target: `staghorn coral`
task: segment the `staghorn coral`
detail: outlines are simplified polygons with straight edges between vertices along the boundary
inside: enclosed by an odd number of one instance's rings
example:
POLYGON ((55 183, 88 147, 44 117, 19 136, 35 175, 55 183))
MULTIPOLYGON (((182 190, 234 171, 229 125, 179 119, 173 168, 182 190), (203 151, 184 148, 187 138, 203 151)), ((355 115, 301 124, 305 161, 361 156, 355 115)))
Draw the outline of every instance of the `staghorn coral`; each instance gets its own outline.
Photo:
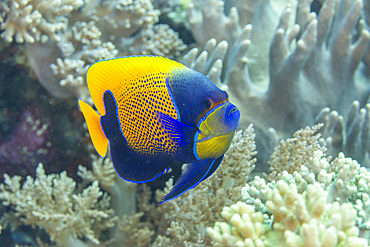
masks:
MULTIPOLYGON (((323 107, 328 107, 346 115, 353 101, 357 100, 363 103, 367 100, 369 89, 369 81, 361 61, 367 59, 366 51, 370 37, 367 25, 356 25, 362 12, 363 2, 359 0, 355 1, 343 0, 326 0, 318 14, 310 11, 311 0, 301 0, 289 5, 284 1, 234 1, 206 0, 192 2, 188 10, 188 19, 195 38, 199 44, 204 45, 204 51, 198 55, 198 50, 194 49, 184 56, 184 63, 210 76, 213 80, 227 88, 230 96, 242 112, 241 126, 254 122, 257 133, 257 147, 260 161, 264 161, 272 151, 271 139, 276 140, 276 136, 286 136, 301 127, 314 124, 314 119, 323 107), (217 28, 212 27, 213 23, 218 23, 217 28), (207 6, 213 6, 211 10, 207 6)), ((259 170, 264 170, 267 166, 259 166, 259 170)), ((360 159, 366 166, 368 161, 360 159)), ((368 153, 368 146, 364 147, 368 153)))
POLYGON ((60 246, 87 246, 82 239, 85 238, 95 244, 99 244, 99 236, 103 230, 113 227, 116 219, 113 214, 114 212, 109 206, 110 197, 105 193, 101 191, 96 180, 89 186, 85 188, 79 193, 75 193, 76 187, 76 183, 63 172, 58 175, 56 174, 46 175, 41 162, 36 171, 36 178, 27 177, 26 181, 21 186, 21 176, 15 176, 11 178, 5 174, 5 180, 0 189, 0 197, 3 206, 10 207, 11 211, 5 214, 1 219, 2 225, 9 225, 14 229, 20 224, 29 225, 42 228, 50 235, 51 240, 56 242, 60 246))

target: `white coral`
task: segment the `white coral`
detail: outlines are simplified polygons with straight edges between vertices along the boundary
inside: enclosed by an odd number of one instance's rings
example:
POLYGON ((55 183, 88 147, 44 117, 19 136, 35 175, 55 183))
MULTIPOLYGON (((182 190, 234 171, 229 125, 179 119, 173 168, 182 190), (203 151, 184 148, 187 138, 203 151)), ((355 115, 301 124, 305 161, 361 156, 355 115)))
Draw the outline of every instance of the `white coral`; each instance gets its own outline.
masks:
POLYGON ((265 191, 267 201, 265 203, 267 210, 264 214, 254 206, 242 202, 238 202, 230 207, 225 207, 221 215, 227 222, 217 222, 213 228, 208 228, 208 235, 216 242, 216 246, 294 246, 300 247, 341 246, 368 246, 367 239, 359 237, 359 229, 356 225, 357 213, 352 203, 328 203, 328 192, 324 190, 320 184, 316 182, 307 186, 303 192, 299 192, 295 183, 290 183, 280 179, 275 185, 265 191))
POLYGON ((132 47, 129 48, 130 54, 155 55, 165 56, 172 58, 176 57, 180 55, 182 51, 186 49, 186 46, 178 36, 178 34, 171 29, 169 25, 163 24, 159 24, 161 25, 156 25, 151 29, 144 30, 141 34, 135 41, 132 47))
POLYGON ((0 35, 8 42, 12 42, 15 35, 16 42, 21 43, 25 41, 31 43, 35 41, 35 36, 37 32, 36 25, 40 23, 41 14, 36 10, 34 10, 32 5, 28 5, 29 1, 25 0, 15 0, 6 4, 5 2, 0 3, 2 14, 5 18, 1 25, 1 30, 6 30, 0 35))
MULTIPOLYGON (((112 58, 118 56, 144 54, 161 55, 171 57, 178 56, 187 46, 179 39, 178 34, 166 25, 154 25, 158 20, 160 11, 153 8, 151 0, 144 0, 134 1, 130 0, 98 1, 93 0, 79 1, 66 0, 62 1, 58 0, 49 1, 43 0, 28 0, 29 5, 38 10, 41 15, 40 24, 33 29, 37 32, 33 36, 32 45, 28 44, 27 49, 30 63, 40 82, 51 94, 57 97, 65 97, 74 96, 91 102, 90 97, 84 79, 88 65, 99 60, 112 58), (45 44, 46 39, 50 41, 45 44)), ((1 11, 1 16, 7 17, 8 15, 15 14, 15 10, 1 11)))
POLYGON ((28 177, 22 186, 20 182, 21 176, 15 176, 11 178, 5 174, 5 182, 0 187, 0 198, 4 206, 10 206, 13 211, 1 219, 2 223, 13 224, 19 221, 26 225, 37 226, 43 228, 50 236, 51 240, 57 242, 59 246, 84 246, 82 238, 86 238, 95 244, 99 244, 98 235, 103 230, 113 227, 116 219, 113 215, 113 210, 109 208, 110 197, 105 193, 101 191, 97 181, 94 182, 80 193, 75 193, 76 187, 76 183, 73 179, 68 177, 65 171, 58 175, 54 174, 46 175, 42 164, 38 165, 35 179, 28 177))
POLYGON ((66 0, 59 1, 59 0, 48 1, 34 0, 8 0, 0 4, 1 15, 4 21, 1 25, 1 29, 5 30, 1 36, 8 42, 12 42, 14 37, 17 43, 22 43, 25 41, 29 43, 33 43, 36 41, 46 41, 50 38, 54 40, 60 40, 59 32, 67 27, 68 20, 65 16, 72 11, 81 7, 84 2, 80 0, 76 1, 66 0))

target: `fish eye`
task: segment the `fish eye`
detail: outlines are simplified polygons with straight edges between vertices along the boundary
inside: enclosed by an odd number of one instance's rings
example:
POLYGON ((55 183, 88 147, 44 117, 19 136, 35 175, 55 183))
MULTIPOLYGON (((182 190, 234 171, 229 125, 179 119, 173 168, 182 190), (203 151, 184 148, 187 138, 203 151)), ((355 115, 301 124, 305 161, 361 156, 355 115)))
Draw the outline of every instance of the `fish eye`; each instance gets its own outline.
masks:
POLYGON ((208 98, 204 98, 206 99, 203 99, 202 105, 203 103, 203 108, 206 110, 210 109, 212 104, 211 100, 208 98))

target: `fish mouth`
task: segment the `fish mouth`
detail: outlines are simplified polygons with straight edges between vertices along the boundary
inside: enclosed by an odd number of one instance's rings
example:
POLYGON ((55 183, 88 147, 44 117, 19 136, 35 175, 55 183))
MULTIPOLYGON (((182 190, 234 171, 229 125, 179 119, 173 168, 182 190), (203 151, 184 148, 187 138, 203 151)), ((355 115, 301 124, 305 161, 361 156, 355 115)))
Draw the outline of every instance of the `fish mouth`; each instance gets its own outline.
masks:
POLYGON ((199 143, 209 140, 215 136, 209 135, 207 135, 203 137, 203 135, 204 134, 200 133, 199 136, 200 139, 197 140, 197 143, 199 143))

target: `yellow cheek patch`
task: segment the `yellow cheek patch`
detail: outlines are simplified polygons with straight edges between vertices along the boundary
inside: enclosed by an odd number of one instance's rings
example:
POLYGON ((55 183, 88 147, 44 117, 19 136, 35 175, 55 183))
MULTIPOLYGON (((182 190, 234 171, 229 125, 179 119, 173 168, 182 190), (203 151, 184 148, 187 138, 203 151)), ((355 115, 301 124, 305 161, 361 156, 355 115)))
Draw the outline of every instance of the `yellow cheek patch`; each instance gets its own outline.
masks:
POLYGON ((217 136, 218 137, 213 137, 208 140, 196 143, 196 149, 197 155, 199 159, 217 158, 219 157, 225 153, 229 147, 233 138, 235 131, 234 131, 225 135, 217 136))

